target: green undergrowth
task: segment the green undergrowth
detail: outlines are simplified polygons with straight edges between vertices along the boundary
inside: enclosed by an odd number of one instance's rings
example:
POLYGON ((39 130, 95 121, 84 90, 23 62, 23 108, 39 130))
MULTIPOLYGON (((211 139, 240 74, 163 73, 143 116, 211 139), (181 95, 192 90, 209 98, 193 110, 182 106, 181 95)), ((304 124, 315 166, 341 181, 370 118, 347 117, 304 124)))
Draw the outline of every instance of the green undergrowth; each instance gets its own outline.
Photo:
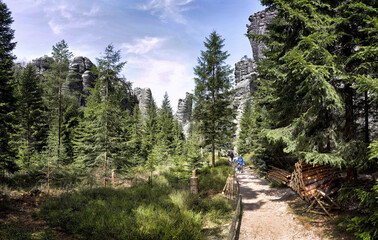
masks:
POLYGON ((191 194, 188 190, 190 174, 171 170, 154 177, 154 182, 152 186, 144 182, 140 182, 128 188, 117 189, 111 188, 99 188, 89 189, 63 194, 56 198, 52 198, 44 202, 36 216, 47 221, 51 227, 58 227, 80 239, 204 239, 208 233, 204 230, 204 225, 210 221, 218 225, 225 219, 231 219, 233 207, 232 202, 215 194, 221 191, 226 181, 228 174, 232 172, 232 168, 225 162, 219 162, 216 168, 206 167, 198 171, 200 193, 196 195, 191 194), (209 196, 209 192, 215 193, 209 196))

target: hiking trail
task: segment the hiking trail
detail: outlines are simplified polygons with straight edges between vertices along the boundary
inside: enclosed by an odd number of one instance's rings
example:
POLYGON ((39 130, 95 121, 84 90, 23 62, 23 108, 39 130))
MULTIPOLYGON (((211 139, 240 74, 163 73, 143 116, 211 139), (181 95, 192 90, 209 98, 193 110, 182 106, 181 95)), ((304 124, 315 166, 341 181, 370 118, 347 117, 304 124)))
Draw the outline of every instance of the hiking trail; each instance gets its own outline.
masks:
POLYGON ((291 213, 286 202, 288 199, 292 198, 296 195, 291 189, 285 188, 283 189, 271 188, 267 181, 259 179, 258 175, 245 167, 244 172, 242 173, 236 173, 236 175, 240 185, 240 194, 242 195, 243 211, 239 235, 236 239, 245 240, 250 240, 254 239, 263 240, 313 240, 324 239, 326 238, 321 238, 313 231, 306 228, 298 221, 296 219, 295 215, 291 213))

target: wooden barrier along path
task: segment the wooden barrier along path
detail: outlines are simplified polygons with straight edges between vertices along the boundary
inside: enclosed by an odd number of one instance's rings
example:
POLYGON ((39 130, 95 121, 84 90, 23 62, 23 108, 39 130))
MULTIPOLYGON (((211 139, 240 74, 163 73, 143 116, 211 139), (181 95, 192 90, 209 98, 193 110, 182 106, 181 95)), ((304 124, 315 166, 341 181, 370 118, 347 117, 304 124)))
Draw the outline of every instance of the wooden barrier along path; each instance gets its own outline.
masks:
POLYGON ((237 223, 240 222, 240 217, 242 201, 242 197, 240 194, 238 197, 237 206, 235 212, 235 213, 231 226, 227 240, 233 240, 235 238, 236 226, 237 223))

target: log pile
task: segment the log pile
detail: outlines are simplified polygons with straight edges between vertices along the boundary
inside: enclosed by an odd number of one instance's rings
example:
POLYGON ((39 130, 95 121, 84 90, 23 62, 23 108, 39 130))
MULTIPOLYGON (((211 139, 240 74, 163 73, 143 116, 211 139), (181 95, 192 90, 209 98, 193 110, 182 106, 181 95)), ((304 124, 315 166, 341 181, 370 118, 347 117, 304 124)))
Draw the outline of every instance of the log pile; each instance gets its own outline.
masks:
POLYGON ((302 162, 297 162, 295 165, 295 169, 291 176, 291 180, 289 186, 301 196, 305 200, 309 202, 313 199, 318 190, 321 190, 329 196, 336 192, 338 188, 333 181, 336 170, 326 165, 312 165, 302 162))
POLYGON ((272 169, 267 172, 267 178, 273 181, 284 184, 284 185, 288 185, 290 181, 291 175, 290 173, 284 170, 277 168, 273 166, 268 166, 272 169))

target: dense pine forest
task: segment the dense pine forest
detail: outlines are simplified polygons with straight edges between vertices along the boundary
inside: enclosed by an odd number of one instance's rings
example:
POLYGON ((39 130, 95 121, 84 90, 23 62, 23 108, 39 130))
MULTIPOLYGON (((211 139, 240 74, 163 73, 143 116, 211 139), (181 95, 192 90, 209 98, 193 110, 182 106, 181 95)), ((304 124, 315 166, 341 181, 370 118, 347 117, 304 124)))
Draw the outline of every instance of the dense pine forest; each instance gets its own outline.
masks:
POLYGON ((377 0, 329 1, 306 0, 302 1, 261 0, 262 4, 275 15, 268 27, 266 35, 250 34, 239 36, 264 44, 263 58, 256 60, 257 67, 253 90, 244 104, 240 119, 233 101, 236 90, 233 80, 233 69, 225 62, 230 54, 221 35, 214 30, 204 40, 204 45, 193 68, 195 88, 191 96, 192 104, 189 128, 184 128, 173 112, 168 92, 160 104, 151 98, 146 109, 142 108, 134 93, 132 83, 120 74, 127 64, 113 44, 106 45, 103 52, 90 67, 91 82, 86 82, 86 89, 77 92, 78 77, 70 70, 74 57, 67 42, 63 39, 51 47, 51 55, 43 57, 48 66, 43 72, 33 63, 21 63, 13 53, 18 44, 14 41, 13 18, 6 4, 0 1, 0 62, 0 168, 1 172, 0 213, 12 211, 24 196, 39 197, 38 203, 34 202, 33 221, 45 221, 46 226, 37 230, 25 229, 16 222, 1 220, 0 239, 205 239, 213 237, 224 238, 222 226, 231 221, 236 201, 220 195, 228 177, 235 173, 227 158, 227 152, 234 150, 263 177, 272 166, 291 172, 299 161, 313 166, 326 165, 337 169, 338 177, 335 199, 347 212, 335 224, 358 239, 378 239, 378 78, 378 4, 377 0), (199 181, 199 194, 190 193, 188 181, 196 170, 199 181))

